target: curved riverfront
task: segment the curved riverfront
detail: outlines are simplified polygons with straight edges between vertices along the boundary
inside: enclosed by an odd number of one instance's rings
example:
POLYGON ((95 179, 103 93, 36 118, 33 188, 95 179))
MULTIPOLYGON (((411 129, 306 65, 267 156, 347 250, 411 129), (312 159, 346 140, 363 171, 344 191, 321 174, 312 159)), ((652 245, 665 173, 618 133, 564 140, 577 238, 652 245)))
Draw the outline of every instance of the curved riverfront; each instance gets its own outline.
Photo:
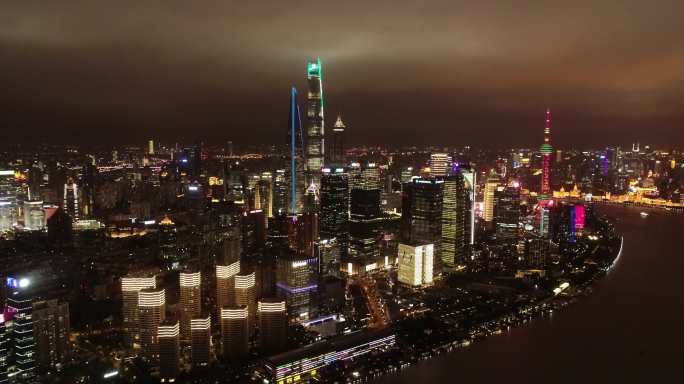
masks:
POLYGON ((664 212, 651 214, 643 219, 638 208, 602 207, 601 210, 613 218, 618 232, 624 235, 623 249, 609 273, 593 285, 593 293, 549 317, 539 318, 525 325, 445 355, 419 363, 398 373, 383 376, 374 382, 381 384, 464 382, 470 383, 515 382, 524 383, 535 382, 666 382, 679 375, 684 337, 684 300, 682 292, 682 273, 684 269, 684 215, 669 215, 664 212))

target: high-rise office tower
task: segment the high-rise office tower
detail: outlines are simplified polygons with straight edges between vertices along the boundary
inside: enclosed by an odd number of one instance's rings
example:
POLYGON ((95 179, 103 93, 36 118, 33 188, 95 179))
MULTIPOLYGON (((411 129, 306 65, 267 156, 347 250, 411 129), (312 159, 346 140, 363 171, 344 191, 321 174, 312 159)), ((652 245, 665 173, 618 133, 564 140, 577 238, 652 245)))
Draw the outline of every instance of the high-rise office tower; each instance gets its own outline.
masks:
POLYGON ((152 140, 148 140, 148 152, 147 150, 148 155, 154 155, 155 153, 155 148, 154 141, 152 140))
POLYGON ((483 211, 484 220, 487 225, 491 225, 494 219, 494 195, 500 184, 500 180, 498 176, 494 172, 488 176, 485 186, 484 197, 484 213, 483 211))
POLYGON ((467 224, 466 209, 469 200, 466 190, 464 176, 459 172, 444 178, 443 189, 441 248, 441 253, 440 257, 443 264, 448 267, 453 267, 457 264, 465 261, 466 251, 466 228, 467 224))
POLYGON ((188 342, 191 340, 190 325, 191 319, 200 315, 201 311, 201 272, 187 272, 182 272, 179 274, 180 288, 180 324, 181 340, 188 342))
POLYGON ((434 246, 431 244, 415 245, 411 245, 400 243, 398 247, 398 280, 402 283, 412 286, 419 286, 432 283, 434 270, 434 246))
POLYGON ((340 257, 346 258, 347 250, 349 239, 349 216, 348 212, 349 202, 349 191, 348 176, 342 168, 337 168, 328 170, 324 169, 321 180, 320 203, 320 236, 322 240, 331 240, 335 239, 340 248, 340 257))
POLYGON ((7 306, 8 312, 12 314, 13 325, 11 335, 11 347, 14 360, 14 378, 20 382, 34 382, 36 365, 35 356, 36 350, 34 333, 33 306, 33 300, 30 280, 26 278, 7 278, 8 289, 7 306))
POLYGON ((287 323, 288 325, 286 306, 286 302, 278 299, 263 299, 258 302, 258 316, 259 342, 261 350, 264 355, 274 354, 282 351, 286 348, 287 342, 287 323))
POLYGON ((547 108, 545 118, 544 139, 544 143, 540 146, 540 151, 542 155, 542 174, 541 191, 542 198, 548 198, 551 193, 550 179, 551 167, 551 156, 553 152, 553 148, 550 144, 551 126, 551 122, 550 109, 547 108))
POLYGON ((46 369, 58 369, 68 362, 71 354, 71 350, 69 340, 70 327, 69 314, 69 307, 68 303, 52 299, 53 300, 35 302, 33 305, 33 325, 34 337, 36 348, 36 361, 38 367, 46 369))
POLYGON ((430 175, 434 177, 441 177, 446 176, 450 168, 451 164, 451 158, 448 154, 444 153, 431 153, 429 162, 430 170, 430 175))
POLYGON ((181 260, 178 248, 177 235, 177 226, 167 215, 159 222, 158 231, 158 237, 160 256, 167 264, 167 266, 174 269, 179 267, 181 260))
POLYGON ((168 382, 174 382, 179 374, 180 352, 180 329, 178 321, 165 321, 158 326, 157 332, 157 336, 159 347, 159 375, 161 383, 168 382))
POLYGON ((216 304, 219 309, 225 306, 235 305, 235 277, 240 271, 240 262, 239 260, 227 265, 216 265, 216 287, 217 291, 216 296, 216 304))
POLYGON ((234 307, 225 307, 221 309, 220 313, 222 344, 222 351, 224 359, 246 358, 249 352, 249 338, 251 333, 250 324, 254 320, 250 320, 247 306, 236 306, 234 307))
POLYGON ((24 228, 31 230, 43 230, 46 224, 45 220, 45 213, 43 207, 43 201, 24 201, 24 228))
POLYGON ((246 306, 248 309, 250 321, 255 318, 256 312, 256 275, 254 271, 250 273, 243 273, 235 275, 235 305, 240 306, 246 306))
POLYGON ((64 184, 63 189, 63 196, 62 207, 69 215, 74 221, 80 219, 79 200, 79 189, 78 184, 74 181, 70 180, 71 182, 64 184))
POLYGON ((9 346, 10 348, 9 342, 10 340, 7 328, 6 321, 4 313, 0 313, 0 384, 4 384, 8 382, 8 368, 9 346))
POLYGON ((354 259, 360 262, 374 262, 379 256, 378 232, 380 223, 382 219, 380 209, 380 189, 352 189, 350 203, 349 234, 350 232, 348 253, 350 260, 354 259))
POLYGON ((142 356, 150 361, 156 361, 159 353, 158 334, 158 327, 166 318, 165 289, 148 288, 139 291, 138 301, 140 332, 140 343, 142 356))
POLYGON ((281 213, 287 213, 289 204, 288 199, 288 187, 286 169, 280 169, 276 170, 273 182, 273 208, 272 206, 273 216, 279 215, 277 214, 281 213))
POLYGON ((442 220, 443 204, 443 180, 433 179, 414 179, 412 182, 406 185, 406 189, 402 197, 402 219, 401 226, 402 242, 409 244, 433 244, 435 255, 441 255, 442 220))
POLYGON ((301 195, 304 191, 305 187, 304 173, 305 165, 304 136, 302 133, 302 128, 300 111, 297 99, 297 90, 292 86, 290 96, 289 122, 288 129, 289 163, 288 167, 289 197, 288 213, 295 214, 299 212, 301 203, 301 195))
POLYGON ((494 221, 496 225, 496 232, 498 236, 505 237, 515 237, 518 233, 521 213, 520 208, 520 187, 510 186, 498 188, 494 195, 494 221))
POLYGON ((477 181, 476 177, 477 173, 474 169, 466 167, 460 167, 459 169, 464 179, 464 185, 466 190, 467 202, 465 209, 466 225, 465 237, 468 248, 468 255, 475 243, 476 225, 475 205, 477 193, 477 181))
POLYGON ((320 58, 315 61, 309 61, 307 64, 307 79, 308 83, 307 110, 306 148, 306 152, 308 180, 307 184, 314 183, 317 187, 320 182, 320 172, 324 165, 325 155, 324 137, 325 133, 324 126, 324 102, 322 80, 322 70, 320 58))
POLYGON ((334 167, 339 167, 344 166, 345 162, 344 141, 345 130, 346 128, 340 116, 338 116, 336 121, 332 129, 332 132, 330 136, 330 142, 328 154, 329 159, 328 162, 329 166, 334 167))
POLYGON ((128 348, 133 348, 134 344, 139 340, 139 317, 138 304, 139 292, 144 289, 151 288, 156 288, 156 279, 154 276, 150 277, 134 276, 131 275, 121 278, 122 302, 123 324, 124 341, 128 348))
POLYGON ((193 366, 205 366, 209 364, 211 360, 211 316, 207 314, 191 319, 191 357, 193 366))
POLYGON ((308 255, 295 252, 291 252, 277 259, 276 280, 276 285, 278 297, 285 300, 291 316, 307 318, 313 315, 313 303, 314 295, 317 289, 318 271, 318 258, 308 255))
POLYGON ((266 218, 264 212, 261 210, 251 210, 241 217, 242 252, 249 258, 261 253, 265 245, 266 235, 266 218))

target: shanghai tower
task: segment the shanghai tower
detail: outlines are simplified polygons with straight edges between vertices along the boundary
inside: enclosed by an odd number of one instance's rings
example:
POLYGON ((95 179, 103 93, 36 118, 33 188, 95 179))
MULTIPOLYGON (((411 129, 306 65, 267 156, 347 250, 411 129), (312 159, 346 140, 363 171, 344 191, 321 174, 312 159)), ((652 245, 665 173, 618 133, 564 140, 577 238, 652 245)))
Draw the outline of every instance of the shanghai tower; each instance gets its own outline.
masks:
POLYGON ((322 70, 320 58, 315 61, 308 61, 307 66, 308 94, 307 97, 307 111, 306 148, 305 152, 307 175, 307 184, 315 184, 318 188, 320 185, 320 172, 324 165, 325 148, 324 147, 324 102, 322 82, 322 70))

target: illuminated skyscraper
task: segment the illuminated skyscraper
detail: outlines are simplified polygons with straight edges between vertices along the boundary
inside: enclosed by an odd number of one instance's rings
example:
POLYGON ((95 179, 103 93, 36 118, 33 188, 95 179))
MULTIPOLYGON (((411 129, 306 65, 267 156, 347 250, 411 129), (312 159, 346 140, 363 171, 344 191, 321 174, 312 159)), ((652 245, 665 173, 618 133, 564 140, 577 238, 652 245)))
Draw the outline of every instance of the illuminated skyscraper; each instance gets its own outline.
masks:
POLYGON ((256 275, 254 271, 250 273, 237 274, 235 277, 235 305, 240 306, 246 306, 248 309, 250 321, 255 318, 256 312, 256 275))
POLYGON ((181 339, 188 343, 191 339, 190 327, 191 319, 200 315, 201 311, 201 272, 181 272, 179 276, 180 284, 180 325, 181 339))
POLYGON ((329 158, 328 164, 332 167, 339 167, 345 165, 344 141, 345 129, 346 127, 339 115, 332 129, 332 132, 330 136, 330 142, 328 154, 329 158))
POLYGON ((520 187, 509 186, 507 187, 499 187, 494 195, 495 204, 494 205, 494 221, 496 225, 496 232, 499 237, 515 237, 518 233, 521 213, 520 208, 520 187))
POLYGON ((139 320, 140 328, 140 343, 142 356, 150 361, 156 361, 159 354, 158 331, 158 327, 166 318, 166 313, 165 290, 161 289, 148 288, 140 291, 138 297, 139 320))
POLYGON ((211 359, 211 315, 204 315, 191 319, 191 357, 193 366, 205 366, 209 364, 211 359))
POLYGON ((235 305, 235 277, 240 271, 240 262, 239 260, 227 266, 219 265, 216 266, 216 280, 217 298, 216 303, 218 308, 221 308, 225 306, 235 305))
POLYGON ((318 186, 320 182, 320 172, 324 165, 325 154, 324 139, 324 102, 322 80, 322 68, 320 58, 315 61, 311 61, 307 63, 307 76, 308 84, 307 107, 306 152, 308 180, 307 184, 313 183, 318 186))
POLYGON ((348 176, 341 167, 334 169, 324 169, 321 180, 320 203, 320 235, 322 240, 330 240, 335 239, 339 246, 341 258, 345 258, 347 253, 347 248, 349 240, 349 216, 348 211, 349 203, 348 176))
POLYGON ((286 348, 287 342, 287 326, 288 322, 287 317, 286 305, 285 301, 274 299, 263 299, 258 302, 258 317, 259 341, 261 350, 264 355, 274 354, 282 351, 286 348))
POLYGON ((139 321, 138 300, 140 291, 147 288, 156 288, 156 280, 154 276, 150 277, 144 277, 128 276, 121 278, 123 323, 124 341, 128 348, 132 348, 139 338, 139 321))
POLYGON ((408 244, 433 244, 435 255, 441 255, 442 222, 443 204, 443 188, 444 180, 432 179, 415 179, 410 183, 406 185, 406 189, 402 197, 402 218, 401 227, 402 241, 408 244))
POLYGON ((398 273, 398 280, 402 283, 412 286, 419 286, 432 283, 434 270, 434 248, 433 244, 417 245, 414 246, 405 244, 399 244, 398 249, 398 260, 399 264, 398 273))
POLYGON ((464 178, 465 185, 467 196, 467 204, 465 209, 466 223, 466 229, 465 233, 466 243, 468 246, 469 253, 475 243, 476 222, 475 211, 475 205, 477 193, 477 182, 476 177, 477 173, 474 169, 466 167, 461 167, 459 169, 464 178))
POLYGON ((154 141, 152 140, 148 140, 148 155, 154 155, 155 153, 155 148, 154 141))
POLYGON ((550 144, 551 126, 551 120, 550 109, 547 109, 545 118, 544 139, 544 143, 540 146, 540 151, 542 155, 542 174, 541 191, 542 198, 546 198, 550 196, 551 192, 550 180, 551 166, 551 156, 553 152, 553 148, 550 144))
POLYGON ((74 221, 80 219, 79 200, 79 189, 78 184, 72 181, 72 182, 64 184, 63 189, 63 198, 62 207, 69 215, 74 221))
POLYGON ((223 357, 227 360, 237 358, 243 358, 247 356, 249 352, 249 339, 251 332, 250 323, 254 321, 249 319, 249 312, 247 306, 236 306, 234 307, 225 307, 221 309, 220 313, 222 344, 222 349, 223 357))
POLYGON ((45 213, 43 209, 43 201, 24 201, 24 225, 25 229, 32 230, 43 230, 46 224, 45 217, 45 213))
POLYGON ((168 382, 174 382, 179 373, 180 354, 179 337, 180 339, 179 325, 178 321, 166 321, 159 325, 157 331, 157 335, 159 346, 159 375, 161 383, 168 382))
POLYGON ((12 316, 13 325, 11 335, 12 342, 11 346, 14 359, 14 377, 21 382, 34 382, 36 363, 35 358, 36 348, 34 335, 33 304, 33 299, 31 291, 31 283, 29 279, 25 278, 8 278, 7 283, 8 287, 7 310, 12 316))
POLYGON ((469 221, 466 215, 468 198, 463 175, 458 172, 453 175, 446 177, 443 184, 443 193, 441 239, 441 253, 440 257, 445 266, 452 267, 465 260, 467 243, 466 236, 466 228, 469 221))
POLYGON ((488 176, 485 186, 484 197, 484 213, 483 211, 484 220, 487 225, 491 225, 494 219, 494 195, 500 183, 499 177, 494 172, 488 176))
POLYGON ((56 299, 36 302, 33 305, 33 328, 36 347, 36 360, 38 368, 49 369, 60 369, 64 364, 68 363, 71 350, 69 340, 70 327, 69 310, 69 305, 65 302, 60 302, 56 299))
POLYGON ((318 287, 317 283, 318 259, 309 255, 292 252, 277 259, 276 281, 277 293, 278 297, 284 299, 292 316, 300 316, 305 318, 312 315, 313 308, 312 304, 314 295, 318 287))
POLYGON ((434 177, 441 177, 446 176, 448 171, 450 168, 451 158, 448 154, 444 153, 432 153, 430 156, 429 166, 430 164, 430 175, 434 177))
POLYGON ((289 160, 289 205, 288 209, 289 213, 294 214, 298 213, 300 209, 301 195, 305 189, 304 170, 305 166, 304 139, 302 132, 302 128, 300 111, 297 99, 297 91, 295 87, 291 87, 288 132, 289 160))

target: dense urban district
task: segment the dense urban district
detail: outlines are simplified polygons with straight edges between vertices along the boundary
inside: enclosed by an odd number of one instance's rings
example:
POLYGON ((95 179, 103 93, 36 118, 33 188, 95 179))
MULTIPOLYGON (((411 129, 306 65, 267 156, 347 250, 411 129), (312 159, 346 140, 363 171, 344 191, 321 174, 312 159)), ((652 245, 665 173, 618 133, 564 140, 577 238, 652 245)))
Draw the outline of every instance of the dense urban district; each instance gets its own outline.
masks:
POLYGON ((5 144, 0 149, 0 257, 2 276, 0 327, 0 383, 248 383, 363 382, 457 348, 555 311, 590 293, 592 282, 609 271, 621 254, 622 238, 599 209, 602 204, 631 204, 681 214, 683 205, 684 153, 676 150, 657 150, 641 145, 585 150, 552 148, 551 111, 539 108, 540 142, 530 149, 483 150, 467 146, 391 148, 347 145, 347 135, 354 132, 339 115, 331 120, 324 113, 322 63, 316 59, 307 64, 305 98, 294 87, 283 101, 284 122, 282 139, 254 145, 226 142, 162 143, 155 140, 130 146, 93 145, 5 144))

